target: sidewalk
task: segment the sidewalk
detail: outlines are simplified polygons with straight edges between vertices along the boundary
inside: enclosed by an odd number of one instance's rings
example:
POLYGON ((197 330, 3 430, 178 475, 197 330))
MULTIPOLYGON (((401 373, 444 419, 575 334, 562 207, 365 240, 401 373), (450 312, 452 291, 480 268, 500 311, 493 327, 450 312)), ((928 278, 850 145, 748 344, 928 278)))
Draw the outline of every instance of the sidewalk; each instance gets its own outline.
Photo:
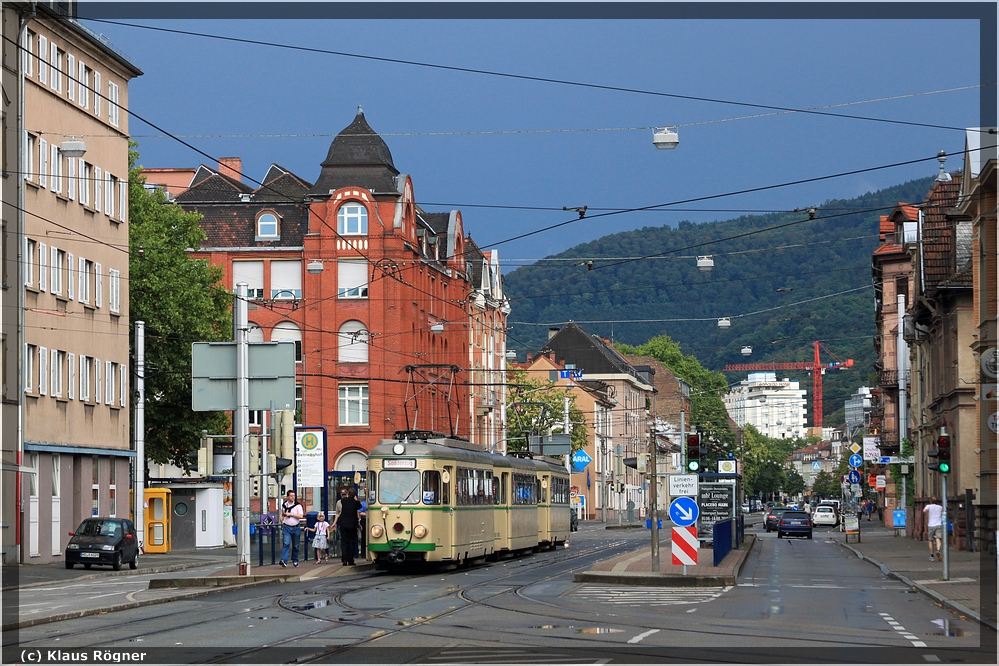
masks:
POLYGON ((641 549, 596 563, 590 570, 574 574, 573 581, 622 585, 673 587, 702 587, 735 585, 742 566, 755 544, 756 535, 746 534, 746 540, 738 550, 732 550, 717 567, 713 566, 713 550, 709 548, 698 549, 698 565, 688 565, 686 576, 683 565, 672 565, 671 543, 668 537, 661 542, 659 550, 659 573, 653 573, 651 547, 645 546, 641 549))
POLYGON ((66 569, 63 562, 40 564, 26 564, 2 567, 2 589, 7 590, 28 588, 57 582, 92 579, 110 576, 140 575, 173 572, 195 567, 217 564, 235 563, 236 553, 234 548, 160 554, 144 554, 139 556, 139 569, 131 570, 126 566, 117 572, 106 566, 95 565, 91 570, 84 569, 82 565, 78 565, 71 569, 66 569))
MULTIPOLYGON (((856 537, 851 536, 849 545, 845 543, 842 533, 836 537, 838 543, 864 559, 880 567, 883 572, 919 590, 944 606, 996 629, 994 602, 983 614, 982 599, 982 572, 989 555, 957 550, 952 546, 949 551, 949 581, 942 581, 942 562, 930 561, 928 543, 907 537, 896 537, 893 529, 872 522, 862 521, 860 540, 857 544, 856 537)), ((990 565, 993 569, 990 580, 995 584, 995 558, 990 565)), ((994 586, 990 593, 995 594, 994 586)))

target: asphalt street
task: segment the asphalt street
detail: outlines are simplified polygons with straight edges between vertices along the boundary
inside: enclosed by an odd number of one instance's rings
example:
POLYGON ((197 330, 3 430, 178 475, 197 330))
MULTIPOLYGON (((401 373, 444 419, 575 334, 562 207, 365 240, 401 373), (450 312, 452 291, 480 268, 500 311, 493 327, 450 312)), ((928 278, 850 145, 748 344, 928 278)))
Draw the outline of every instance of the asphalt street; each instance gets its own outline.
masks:
MULTIPOLYGON (((738 659, 771 663, 784 660, 924 663, 938 661, 990 662, 989 652, 979 649, 982 628, 947 611, 843 549, 830 538, 840 533, 821 527, 812 539, 779 539, 753 526, 758 540, 735 587, 636 588, 571 582, 573 573, 649 542, 646 530, 604 530, 597 522, 574 534, 570 548, 462 569, 394 574, 374 572, 243 589, 22 629, 17 637, 23 647, 107 647, 152 649, 157 655, 172 654, 175 662, 225 660, 401 663, 416 660, 426 663, 506 662, 541 663, 610 663, 653 662, 681 656, 699 660, 738 659)), ((37 595, 35 603, 96 603, 101 595, 138 596, 162 591, 143 590, 144 580, 112 578, 99 581, 73 582, 22 591, 22 605, 33 602, 23 594, 37 595)))

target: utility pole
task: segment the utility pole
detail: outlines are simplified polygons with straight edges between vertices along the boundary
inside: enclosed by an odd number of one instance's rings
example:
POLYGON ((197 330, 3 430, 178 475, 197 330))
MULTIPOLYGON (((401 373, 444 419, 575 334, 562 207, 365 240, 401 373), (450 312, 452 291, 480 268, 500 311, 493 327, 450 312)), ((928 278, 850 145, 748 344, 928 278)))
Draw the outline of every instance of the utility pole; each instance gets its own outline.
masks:
POLYGON ((654 415, 649 427, 650 443, 650 456, 648 466, 650 481, 650 489, 649 493, 650 501, 651 533, 651 549, 652 569, 653 573, 660 573, 659 537, 658 520, 658 480, 657 465, 658 449, 656 441, 655 422, 654 415))
MULTIPOLYGON (((949 473, 940 473, 941 479, 942 508, 941 519, 943 535, 942 544, 942 580, 949 580, 949 550, 948 499, 947 480, 949 473)), ((947 436, 946 427, 941 425, 940 436, 943 437, 947 436)))
POLYGON ((248 374, 248 354, 247 283, 241 282, 236 285, 236 295, 234 305, 234 337, 236 344, 237 375, 236 408, 233 414, 233 431, 235 479, 234 488, 234 506, 236 515, 238 575, 247 577, 250 573, 249 494, 250 489, 249 476, 248 419, 249 415, 248 374))
POLYGON ((144 436, 145 429, 144 412, 144 321, 135 321, 135 357, 136 391, 135 420, 134 426, 136 453, 134 465, 134 523, 136 528, 139 547, 144 551, 145 543, 144 487, 145 475, 144 436))

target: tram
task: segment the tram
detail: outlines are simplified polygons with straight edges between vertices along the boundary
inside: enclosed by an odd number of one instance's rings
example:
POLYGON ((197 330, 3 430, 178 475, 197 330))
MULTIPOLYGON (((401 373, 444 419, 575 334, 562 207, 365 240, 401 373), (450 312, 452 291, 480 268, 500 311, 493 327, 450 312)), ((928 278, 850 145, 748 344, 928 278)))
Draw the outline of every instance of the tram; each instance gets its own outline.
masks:
POLYGON ((564 545, 569 535, 569 473, 563 466, 547 460, 491 454, 464 440, 428 431, 400 431, 391 439, 381 440, 368 455, 367 551, 372 561, 382 568, 411 562, 462 564, 487 558, 497 558, 564 545))

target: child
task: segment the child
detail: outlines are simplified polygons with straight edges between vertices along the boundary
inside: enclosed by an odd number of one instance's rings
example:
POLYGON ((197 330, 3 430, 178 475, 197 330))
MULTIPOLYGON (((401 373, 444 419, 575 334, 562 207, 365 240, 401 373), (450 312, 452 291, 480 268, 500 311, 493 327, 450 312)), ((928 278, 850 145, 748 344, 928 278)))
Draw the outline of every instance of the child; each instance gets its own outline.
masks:
POLYGON ((328 537, 330 525, 325 519, 325 514, 321 511, 317 517, 317 521, 314 527, 306 529, 315 533, 313 541, 313 547, 316 552, 316 563, 324 562, 329 560, 328 553, 328 537))

